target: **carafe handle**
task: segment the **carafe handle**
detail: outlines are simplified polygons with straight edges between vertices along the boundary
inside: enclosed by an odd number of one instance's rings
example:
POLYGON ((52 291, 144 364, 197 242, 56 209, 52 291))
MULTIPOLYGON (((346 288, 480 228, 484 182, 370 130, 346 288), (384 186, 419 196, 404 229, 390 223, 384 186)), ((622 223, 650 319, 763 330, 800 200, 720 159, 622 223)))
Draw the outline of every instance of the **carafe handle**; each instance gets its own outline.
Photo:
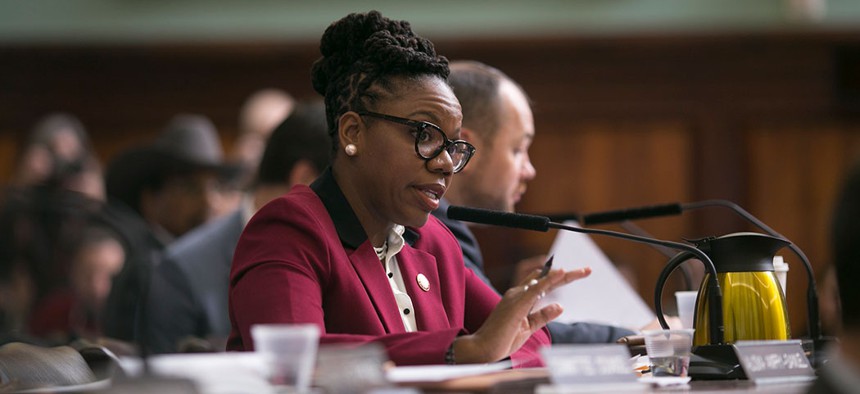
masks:
POLYGON ((665 283, 671 273, 679 266, 691 258, 695 257, 692 253, 684 251, 671 258, 659 275, 655 289, 655 300, 654 300, 657 317, 663 329, 670 329, 670 328, 664 317, 662 305, 662 294, 665 283))

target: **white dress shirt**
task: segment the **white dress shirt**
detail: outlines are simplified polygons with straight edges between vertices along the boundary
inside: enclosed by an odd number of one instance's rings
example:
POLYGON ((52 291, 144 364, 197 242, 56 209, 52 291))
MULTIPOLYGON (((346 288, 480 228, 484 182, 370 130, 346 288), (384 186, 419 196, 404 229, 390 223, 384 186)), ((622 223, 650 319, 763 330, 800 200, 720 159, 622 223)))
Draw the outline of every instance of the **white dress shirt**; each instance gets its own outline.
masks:
POLYGON ((383 248, 374 248, 381 260, 393 292, 399 311, 402 321, 407 332, 412 332, 417 331, 417 326, 415 316, 416 312, 411 298, 406 291, 403 278, 397 262, 396 255, 402 250, 404 243, 403 233, 405 229, 402 225, 395 225, 392 231, 389 235, 383 248))

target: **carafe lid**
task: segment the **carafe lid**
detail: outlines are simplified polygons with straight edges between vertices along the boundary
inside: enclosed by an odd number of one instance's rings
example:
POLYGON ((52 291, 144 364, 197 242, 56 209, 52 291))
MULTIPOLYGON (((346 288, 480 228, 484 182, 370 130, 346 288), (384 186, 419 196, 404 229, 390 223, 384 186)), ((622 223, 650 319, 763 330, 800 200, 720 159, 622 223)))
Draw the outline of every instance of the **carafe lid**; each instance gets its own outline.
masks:
POLYGON ((690 241, 698 248, 704 252, 713 262, 717 272, 741 272, 774 271, 773 258, 778 250, 791 243, 785 239, 764 234, 749 232, 739 232, 717 237, 713 237, 690 241))

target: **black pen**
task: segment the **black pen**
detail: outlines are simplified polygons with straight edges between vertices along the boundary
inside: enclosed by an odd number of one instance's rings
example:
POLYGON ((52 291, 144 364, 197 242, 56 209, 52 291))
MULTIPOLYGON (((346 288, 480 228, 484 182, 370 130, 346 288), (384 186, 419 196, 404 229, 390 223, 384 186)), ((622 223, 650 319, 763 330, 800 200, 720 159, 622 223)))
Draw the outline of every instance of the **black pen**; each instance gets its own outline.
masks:
POLYGON ((555 255, 551 255, 544 265, 539 275, 539 279, 547 276, 551 269, 554 256, 555 255))

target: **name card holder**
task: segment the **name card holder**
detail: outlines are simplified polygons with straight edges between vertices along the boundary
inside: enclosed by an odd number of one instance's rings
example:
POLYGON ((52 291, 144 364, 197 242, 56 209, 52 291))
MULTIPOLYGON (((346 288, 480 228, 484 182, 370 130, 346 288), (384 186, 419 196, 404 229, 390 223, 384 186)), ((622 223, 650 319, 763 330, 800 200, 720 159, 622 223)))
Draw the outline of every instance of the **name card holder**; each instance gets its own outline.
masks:
POLYGON ((644 386, 639 382, 633 369, 629 353, 625 345, 617 344, 581 344, 579 345, 555 345, 543 349, 542 354, 548 368, 551 381, 554 386, 540 386, 537 392, 544 393, 567 392, 573 389, 577 391, 585 390, 590 387, 610 391, 639 388, 644 386))
POLYGON ((801 340, 769 340, 767 341, 739 341, 732 345, 705 345, 694 348, 689 371, 691 377, 696 380, 747 379, 759 383, 806 381, 815 379, 815 374, 803 350, 801 340))
POLYGON ((808 381, 814 380, 816 375, 805 354, 800 340, 789 340, 785 341, 771 340, 769 341, 738 341, 735 345, 739 360, 748 378, 757 384, 808 381))

